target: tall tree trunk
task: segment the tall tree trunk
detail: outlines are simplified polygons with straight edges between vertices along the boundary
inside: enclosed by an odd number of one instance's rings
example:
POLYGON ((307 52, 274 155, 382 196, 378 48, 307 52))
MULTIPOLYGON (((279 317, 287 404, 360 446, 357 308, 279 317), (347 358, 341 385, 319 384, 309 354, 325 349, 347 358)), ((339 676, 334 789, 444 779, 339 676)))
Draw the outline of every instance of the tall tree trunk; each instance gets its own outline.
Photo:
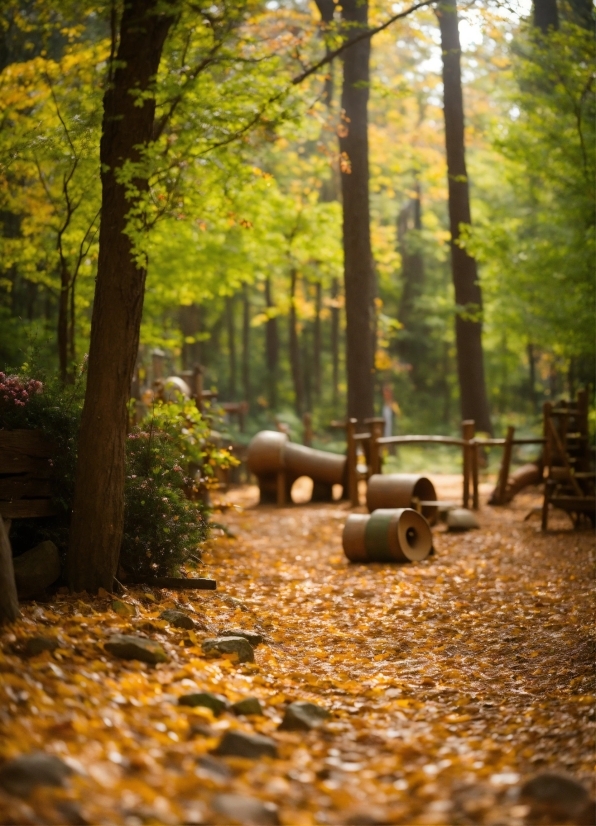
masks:
MULTIPOLYGON (((348 398, 348 415, 361 420, 374 415, 374 355, 373 346, 375 326, 374 288, 375 282, 370 235, 368 141, 367 107, 369 95, 370 38, 366 38, 356 43, 344 52, 342 107, 346 116, 340 132, 340 150, 342 154, 341 182, 343 201, 343 234, 346 323, 348 398)), ((343 0, 342 15, 348 39, 353 38, 368 27, 368 0, 343 0)))
POLYGON ((334 408, 337 405, 339 392, 339 344, 340 322, 340 310, 338 305, 339 299, 339 283, 337 278, 332 278, 331 295, 333 302, 331 309, 331 345, 332 367, 332 397, 334 408))
POLYGON ((250 370, 250 362, 251 358, 250 347, 250 317, 251 313, 250 300, 250 296, 248 284, 243 284, 243 292, 242 296, 243 300, 242 337, 242 382, 244 399, 248 404, 250 409, 252 398, 252 394, 250 370))
POLYGON ((87 385, 79 438, 74 501, 68 553, 68 575, 72 590, 96 592, 99 586, 111 591, 117 568, 123 529, 127 406, 138 346, 147 268, 140 264, 127 229, 129 213, 140 207, 149 185, 146 176, 132 180, 137 193, 127 195, 127 185, 118 181, 118 172, 126 162, 140 162, 142 148, 151 141, 154 123, 155 101, 149 93, 158 69, 165 40, 173 20, 159 11, 160 0, 128 0, 123 7, 114 73, 105 92, 100 155, 102 195, 98 267, 92 318, 87 385))
POLYGON ((197 338, 201 331, 201 307, 194 303, 193 304, 180 306, 179 311, 179 323, 183 338, 182 351, 182 364, 184 370, 191 370, 201 362, 201 343, 197 338))
POLYGON ((536 415, 538 412, 538 400, 536 390, 536 360, 534 346, 530 341, 527 345, 527 351, 529 370, 529 383, 530 397, 532 405, 532 410, 536 415))
POLYGON ((397 245, 401 258, 402 292, 397 316, 403 327, 399 338, 398 351, 402 360, 412 366, 412 380, 415 386, 420 383, 422 360, 425 349, 426 329, 416 303, 423 293, 424 283, 424 260, 415 236, 413 245, 411 232, 419 233, 422 228, 420 183, 416 179, 415 184, 416 195, 408 201, 398 214, 397 229, 397 245))
POLYGON ((68 356, 68 321, 69 299, 69 282, 68 273, 61 269, 60 276, 60 289, 58 303, 58 315, 57 332, 58 346, 59 368, 60 378, 63 384, 67 382, 69 361, 68 356))
POLYGON ((444 109, 449 201, 449 213, 451 237, 451 264, 457 309, 455 322, 458 372, 462 418, 475 420, 478 431, 492 432, 485 381, 482 345, 482 323, 479 317, 482 309, 482 300, 475 259, 459 246, 460 226, 471 224, 469 189, 465 158, 464 116, 460 59, 461 55, 456 0, 444 0, 436 10, 440 27, 443 64, 444 109))
POLYGON ((549 30, 558 30, 559 24, 557 4, 557 0, 534 0, 533 5, 533 25, 540 30, 543 34, 547 34, 549 30))
POLYGON ((289 329, 289 350, 291 370, 294 389, 296 414, 300 417, 304 411, 304 388, 302 371, 301 367, 300 350, 297 327, 297 316, 296 312, 295 299, 297 280, 297 272, 295 268, 291 268, 290 296, 289 329))
POLYGON ((322 376, 321 378, 322 346, 321 317, 322 301, 322 285, 320 281, 315 282, 315 315, 313 327, 313 366, 314 388, 314 395, 317 402, 320 402, 321 394, 322 376))
MULTIPOLYGON (((274 314, 268 316, 266 324, 266 358, 269 405, 271 410, 276 410, 277 406, 277 380, 279 356, 279 338, 277 320, 274 314)), ((265 296, 266 306, 268 311, 272 311, 276 308, 273 302, 270 277, 265 279, 265 296)))
POLYGON ((228 346, 229 368, 229 386, 228 394, 231 401, 235 400, 236 395, 237 373, 236 342, 235 329, 234 296, 226 296, 225 302, 226 308, 226 319, 228 346))

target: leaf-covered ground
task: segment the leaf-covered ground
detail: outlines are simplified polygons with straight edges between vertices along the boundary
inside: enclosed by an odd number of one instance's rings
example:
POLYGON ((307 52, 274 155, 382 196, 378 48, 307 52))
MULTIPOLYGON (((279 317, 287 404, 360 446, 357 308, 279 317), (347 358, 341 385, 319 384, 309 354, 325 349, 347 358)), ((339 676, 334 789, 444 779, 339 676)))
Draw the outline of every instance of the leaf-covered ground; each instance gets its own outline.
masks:
POLYGON ((593 769, 594 718, 593 607, 594 538, 591 531, 572 531, 565 516, 553 521, 553 532, 541 534, 538 519, 522 520, 537 496, 522 495, 507 509, 482 508, 482 530, 458 535, 434 529, 436 554, 423 563, 405 566, 349 565, 341 551, 341 530, 348 512, 347 505, 303 505, 280 509, 253 507, 255 488, 231 492, 226 501, 239 503, 218 516, 236 535, 212 539, 200 572, 218 579, 217 593, 131 589, 114 604, 112 596, 58 595, 50 604, 25 604, 21 621, 2 633, 0 659, 0 763, 35 750, 58 756, 76 769, 65 788, 38 787, 26 798, 0 791, 0 823, 178 824, 250 822, 287 824, 523 824, 529 809, 515 795, 522 781, 547 768, 565 771, 589 785, 593 769), (201 641, 231 627, 262 632, 254 664, 204 658, 201 641), (102 647, 110 633, 140 633, 162 642, 171 659, 156 666, 113 658, 102 647), (279 757, 254 760, 211 755, 227 729, 263 734, 276 740, 279 757), (265 716, 213 715, 209 709, 177 705, 180 695, 207 690, 223 695, 231 702, 251 696, 260 698, 265 716), (278 731, 286 705, 302 699, 327 708, 332 716, 313 731, 278 731), (174 629, 158 616, 166 608, 180 608, 198 621, 195 630, 174 629), (57 637, 59 649, 28 657, 23 654, 27 638, 39 634, 57 637))

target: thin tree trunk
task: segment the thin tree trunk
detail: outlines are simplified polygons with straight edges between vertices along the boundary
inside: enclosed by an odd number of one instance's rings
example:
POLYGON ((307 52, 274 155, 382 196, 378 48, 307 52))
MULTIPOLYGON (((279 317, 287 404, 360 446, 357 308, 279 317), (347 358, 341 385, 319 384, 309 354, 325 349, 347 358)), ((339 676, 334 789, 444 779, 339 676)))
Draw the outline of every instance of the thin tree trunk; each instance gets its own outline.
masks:
POLYGON ((0 625, 6 622, 10 623, 15 621, 20 615, 16 587, 12 557, 12 552, 10 542, 8 536, 8 530, 3 520, 2 516, 0 516, 0 625))
POLYGON ((529 373, 530 397, 532 405, 532 410, 536 415, 538 412, 538 402, 536 390, 536 367, 534 346, 531 342, 527 344, 527 352, 529 368, 529 373))
POLYGON ((334 408, 337 405, 339 392, 339 343, 340 321, 340 310, 337 304, 339 297, 339 283, 337 278, 332 278, 331 295, 333 302, 331 309, 331 345, 332 367, 332 396, 334 408))
POLYGON ((243 284, 243 309, 242 332, 242 380, 244 400, 248 403, 250 409, 252 398, 252 394, 250 370, 250 317, 251 313, 250 296, 248 284, 243 284))
POLYGON ((201 331, 201 306, 194 304, 180 306, 179 311, 179 323, 183 338, 182 349, 182 364, 184 370, 191 370, 201 362, 201 343, 197 338, 201 331))
POLYGON ((418 234, 422 228, 420 183, 416 179, 415 184, 416 197, 411 198, 399 212, 397 226, 397 245, 401 258, 402 292, 397 316, 403 327, 400 336, 398 350, 401 358, 412 367, 411 376, 415 386, 419 385, 421 377, 421 363, 425 349, 425 341, 426 329, 416 303, 423 293, 424 283, 424 261, 418 245, 413 248, 410 233, 413 229, 418 234))
POLYGON ((469 190, 465 158, 464 115, 460 60, 461 52, 458 27, 456 0, 444 0, 436 10, 440 27, 443 64, 444 109, 449 201, 449 213, 451 237, 451 264, 457 309, 455 322, 458 372, 462 419, 475 419, 477 431, 492 432, 485 381, 482 345, 482 323, 479 317, 482 310, 482 300, 475 259, 458 245, 461 225, 471 225, 469 190))
POLYGON ((60 276, 60 288, 58 304, 58 317, 57 328, 58 350, 60 379, 64 385, 67 382, 69 361, 68 354, 68 326, 69 304, 69 280, 68 271, 63 267, 61 267, 60 276))
POLYGON ((75 295, 75 280, 73 279, 70 288, 70 314, 68 334, 68 347, 71 369, 73 369, 76 359, 76 342, 75 338, 76 332, 76 318, 75 295))
MULTIPOLYGON (((347 363, 348 395, 348 415, 361 420, 374 415, 374 355, 373 346, 375 325, 374 288, 375 282, 370 235, 368 139, 367 107, 369 95, 370 38, 365 38, 346 50, 344 56, 342 102, 345 118, 340 135, 340 151, 342 155, 341 179, 343 202, 343 231, 347 363)), ((368 27, 368 0, 343 0, 342 5, 342 16, 349 39, 368 27)))
POLYGON ((318 280, 315 285, 315 315, 313 327, 313 365, 314 387, 314 394, 318 404, 321 398, 322 377, 321 374, 322 350, 321 316, 322 300, 322 284, 318 280))
POLYGON ((127 405, 138 348, 146 274, 146 267, 140 263, 127 229, 129 216, 141 203, 149 185, 146 176, 133 179, 137 194, 130 194, 126 185, 118 180, 118 172, 127 161, 140 162, 141 148, 151 142, 154 123, 155 101, 148 93, 158 70, 164 43, 173 20, 159 11, 159 0, 129 0, 123 7, 114 73, 104 95, 104 113, 100 146, 102 197, 98 267, 92 318, 87 384, 79 439, 74 501, 68 552, 68 575, 72 590, 96 592, 100 586, 111 591, 117 570, 123 528, 127 405))
POLYGON ((226 296, 225 302, 226 308, 226 319, 228 346, 229 370, 229 389, 228 394, 231 401, 235 400, 236 395, 237 373, 236 342, 235 329, 234 296, 226 296))
POLYGON ((557 0, 534 0, 533 5, 533 25, 540 30, 543 34, 547 34, 551 30, 558 30, 559 24, 557 4, 557 0))
MULTIPOLYGON (((276 410, 277 406, 277 379, 279 355, 279 339, 277 321, 276 315, 269 315, 266 324, 266 357, 269 404, 271 410, 276 410)), ((269 311, 274 310, 274 305, 272 297, 271 282, 269 278, 265 279, 265 296, 266 306, 269 311)))
POLYGON ((291 370, 295 397, 295 409, 298 416, 302 416, 304 409, 304 389, 297 326, 297 317, 295 303, 295 297, 297 281, 297 272, 295 268, 291 268, 289 329, 289 350, 291 370))

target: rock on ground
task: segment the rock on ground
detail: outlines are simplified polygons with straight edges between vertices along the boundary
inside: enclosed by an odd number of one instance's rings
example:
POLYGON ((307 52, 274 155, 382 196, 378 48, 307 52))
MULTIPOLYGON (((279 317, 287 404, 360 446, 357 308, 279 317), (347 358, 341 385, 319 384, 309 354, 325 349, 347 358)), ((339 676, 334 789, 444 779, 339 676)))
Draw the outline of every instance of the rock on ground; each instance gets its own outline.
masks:
POLYGON ((203 652, 208 656, 220 656, 226 654, 235 654, 239 663, 254 661, 254 654, 252 646, 245 638, 233 636, 234 637, 220 637, 207 639, 203 641, 202 646, 203 652))
POLYGON ((117 657, 130 660, 139 660, 151 664, 156 664, 162 662, 167 662, 169 658, 167 654, 160 643, 147 638, 135 635, 125 635, 117 634, 112 636, 104 645, 105 650, 117 657))
POLYGON ((237 715, 263 715, 263 710, 259 699, 255 697, 247 697, 233 704, 231 708, 237 715))
POLYGON ((209 692, 198 692, 180 696, 178 701, 179 705, 194 707, 204 707, 209 708, 213 712, 214 716, 219 716, 223 711, 229 707, 228 700, 222 695, 209 692))
POLYGON ((23 651, 25 655, 30 657, 35 656, 45 651, 55 651, 59 646, 59 642, 56 638, 40 635, 28 638, 25 642, 23 651))
POLYGON ((252 647, 255 647, 262 643, 263 639, 262 635, 254 631, 238 629, 233 629, 229 630, 224 630, 219 633, 219 637, 241 637, 245 639, 250 643, 252 647))
POLYGON ((447 516, 447 526, 450 531, 466 531, 472 529, 477 529, 481 527, 475 514, 470 510, 463 508, 453 508, 448 511, 447 516))
POLYGON ((240 731, 227 730, 213 754, 224 756, 233 756, 242 757, 250 759, 258 759, 262 757, 277 757, 277 744, 270 738, 262 735, 254 734, 250 734, 240 731))
POLYGON ((22 598, 26 598, 34 596, 56 581, 60 575, 60 561, 58 549, 54 543, 48 540, 43 542, 21 555, 14 558, 13 563, 18 596, 22 598))
POLYGON ((283 720, 279 727, 280 730, 310 730, 319 726, 330 716, 328 710, 309 702, 293 702, 286 708, 283 720))
POLYGON ((570 822, 592 826, 596 821, 595 804, 586 788, 576 780, 569 776, 552 772, 546 772, 538 775, 526 782, 520 790, 520 801, 530 807, 530 816, 532 820, 548 823, 570 822))
POLYGON ((166 609, 160 614, 160 618, 166 621, 172 626, 188 630, 193 630, 196 626, 195 621, 185 612, 173 609, 166 609))
POLYGON ((228 793, 216 795, 213 799, 211 805, 213 810, 226 818, 226 823, 235 822, 249 826, 277 826, 280 822, 275 805, 270 803, 263 803, 259 800, 243 795, 228 793))
POLYGON ((20 756, 4 764, 0 769, 0 787, 10 794, 26 798, 36 786, 64 786, 66 778, 72 773, 72 769, 58 757, 40 752, 34 752, 29 754, 20 756))

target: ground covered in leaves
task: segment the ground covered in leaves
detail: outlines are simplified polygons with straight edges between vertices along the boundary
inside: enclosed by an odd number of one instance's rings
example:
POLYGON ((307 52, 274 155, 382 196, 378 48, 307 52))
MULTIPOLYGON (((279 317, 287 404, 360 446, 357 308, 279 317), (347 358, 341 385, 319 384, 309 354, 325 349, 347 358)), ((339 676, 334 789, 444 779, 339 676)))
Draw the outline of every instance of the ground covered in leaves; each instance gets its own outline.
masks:
POLYGON ((594 539, 591 531, 573 531, 563 514, 548 534, 541 534, 538 518, 522 521, 538 500, 534 493, 518 497, 512 507, 481 510, 482 529, 463 534, 434 530, 436 554, 421 564, 356 566, 348 564, 340 549, 347 504, 254 508, 255 488, 239 489, 227 495, 227 508, 217 517, 234 535, 211 539, 200 574, 219 581, 217 592, 176 592, 135 588, 118 597, 58 594, 50 603, 23 605, 23 620, 4 630, 0 639, 0 823, 187 824, 524 824, 533 818, 531 808, 518 796, 526 779, 544 770, 566 771, 589 787, 593 769, 594 670, 592 634, 594 539), (64 760, 74 770, 63 786, 38 786, 15 793, 1 768, 18 756, 40 751, 64 760), (264 641, 255 648, 255 662, 204 656, 203 641, 225 630, 255 631, 264 641), (169 660, 155 665, 117 658, 103 647, 112 634, 142 634, 162 644, 169 660), (181 696, 209 691, 232 703, 252 697, 259 699, 264 714, 239 714, 230 707, 217 714, 205 706, 180 705, 181 696), (228 731, 261 735, 272 740, 257 758, 214 754, 228 731), (279 729, 289 703, 308 700, 330 713, 302 730, 279 729), (167 609, 179 609, 194 619, 194 627, 184 629, 159 616, 167 609), (33 636, 54 637, 58 647, 34 654, 33 636))

